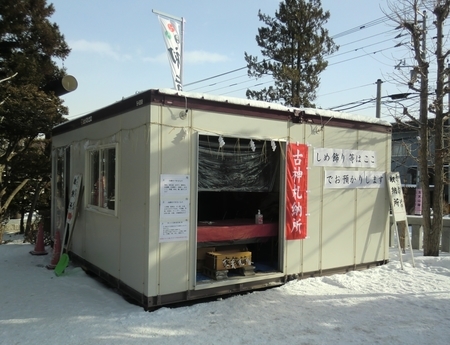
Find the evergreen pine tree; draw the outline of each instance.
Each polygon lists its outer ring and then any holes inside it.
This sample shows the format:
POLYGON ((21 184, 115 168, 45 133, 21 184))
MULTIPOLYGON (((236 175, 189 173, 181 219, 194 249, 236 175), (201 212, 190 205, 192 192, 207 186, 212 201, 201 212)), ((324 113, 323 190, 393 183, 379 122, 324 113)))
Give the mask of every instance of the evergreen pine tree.
POLYGON ((53 126, 64 121, 63 115, 67 115, 67 108, 62 104, 62 100, 51 91, 44 91, 47 84, 62 77, 66 74, 64 68, 59 67, 54 59, 63 59, 68 56, 70 50, 56 24, 51 23, 49 19, 55 11, 52 4, 48 5, 45 0, 0 0, 0 81, 0 148, 0 223, 7 215, 7 209, 13 198, 27 183, 31 177, 26 174, 16 174, 11 178, 12 169, 20 159, 33 146, 36 139, 43 136, 49 138, 53 126))
POLYGON ((274 80, 274 85, 259 91, 247 90, 246 96, 251 99, 280 103, 288 106, 301 107, 312 107, 320 81, 319 74, 326 68, 328 63, 324 60, 324 56, 331 54, 338 49, 324 27, 330 16, 329 11, 323 12, 320 0, 286 0, 281 2, 274 18, 258 12, 259 19, 267 26, 258 28, 257 42, 265 59, 259 63, 257 57, 245 53, 249 76, 260 78, 266 75, 271 75, 274 80))

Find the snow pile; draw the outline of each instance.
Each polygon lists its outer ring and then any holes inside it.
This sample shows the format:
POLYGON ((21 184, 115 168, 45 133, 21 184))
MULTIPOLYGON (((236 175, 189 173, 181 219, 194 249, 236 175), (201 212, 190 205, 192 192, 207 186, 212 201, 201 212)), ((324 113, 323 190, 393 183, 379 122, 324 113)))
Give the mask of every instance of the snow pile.
POLYGON ((415 269, 406 253, 403 258, 405 270, 401 270, 397 249, 392 248, 390 264, 367 270, 290 282, 281 287, 210 302, 175 308, 164 307, 152 312, 146 312, 140 307, 127 302, 110 288, 85 274, 79 267, 69 266, 66 276, 58 277, 44 266, 51 262, 51 252, 45 256, 33 256, 28 253, 34 246, 22 243, 21 236, 5 234, 4 239, 12 241, 0 247, 0 344, 166 344, 258 344, 444 344, 448 344, 450 336, 450 255, 444 252, 439 258, 423 257, 419 251, 415 252, 415 269))

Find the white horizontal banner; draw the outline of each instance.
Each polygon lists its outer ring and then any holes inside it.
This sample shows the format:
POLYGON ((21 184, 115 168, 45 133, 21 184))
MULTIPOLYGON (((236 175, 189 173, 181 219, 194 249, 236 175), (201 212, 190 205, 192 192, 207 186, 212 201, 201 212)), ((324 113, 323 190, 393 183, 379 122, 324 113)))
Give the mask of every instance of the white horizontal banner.
POLYGON ((339 149, 329 148, 314 148, 313 166, 317 166, 338 167, 351 167, 356 168, 360 167, 365 168, 376 168, 376 155, 374 151, 362 150, 339 149))
POLYGON ((325 173, 325 188, 331 189, 354 188, 385 188, 385 178, 386 174, 382 171, 359 171, 337 170, 326 170, 325 173))

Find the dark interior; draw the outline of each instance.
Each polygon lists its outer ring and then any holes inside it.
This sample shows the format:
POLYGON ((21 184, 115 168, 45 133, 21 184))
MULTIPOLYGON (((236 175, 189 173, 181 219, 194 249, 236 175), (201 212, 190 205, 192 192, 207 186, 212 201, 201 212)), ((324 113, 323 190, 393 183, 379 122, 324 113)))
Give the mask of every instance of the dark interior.
MULTIPOLYGON (((197 261, 198 281, 203 279, 202 270, 205 251, 212 250, 216 252, 231 250, 246 250, 252 253, 252 264, 255 268, 255 273, 278 271, 278 239, 280 168, 281 150, 279 143, 274 143, 270 141, 211 136, 200 136, 199 141, 198 200, 197 216, 198 226, 197 261), (263 217, 264 227, 271 227, 271 234, 259 232, 260 227, 255 226, 255 217, 259 209, 263 217), (210 231, 221 231, 219 240, 211 238, 206 241, 202 240, 201 231, 210 231), (244 229, 250 229, 251 236, 246 235, 241 238, 240 233, 244 229)), ((232 276, 236 272, 229 270, 228 276, 232 276)))

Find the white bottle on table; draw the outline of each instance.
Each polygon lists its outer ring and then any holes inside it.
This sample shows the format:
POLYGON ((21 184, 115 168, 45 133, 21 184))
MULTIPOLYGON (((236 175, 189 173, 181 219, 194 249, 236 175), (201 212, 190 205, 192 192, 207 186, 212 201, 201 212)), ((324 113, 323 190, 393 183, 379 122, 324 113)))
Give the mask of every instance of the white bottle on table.
POLYGON ((255 224, 263 224, 263 216, 260 212, 260 210, 258 210, 258 212, 255 216, 255 224))

